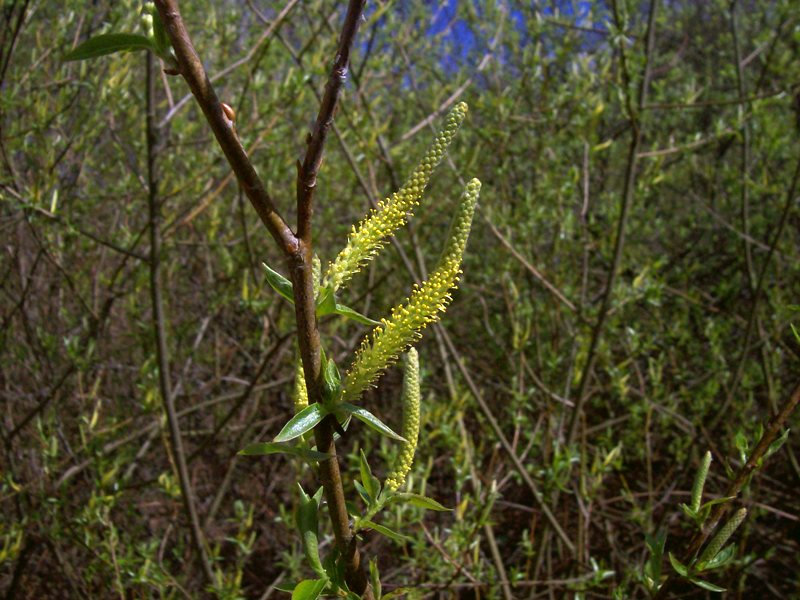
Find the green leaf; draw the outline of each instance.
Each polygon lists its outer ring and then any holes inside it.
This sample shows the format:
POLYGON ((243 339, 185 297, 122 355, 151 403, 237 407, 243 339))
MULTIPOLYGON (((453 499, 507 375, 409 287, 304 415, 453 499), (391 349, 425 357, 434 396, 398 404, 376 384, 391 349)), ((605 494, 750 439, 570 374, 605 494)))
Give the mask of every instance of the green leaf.
POLYGON ((381 600, 382 595, 382 591, 379 572, 376 558, 370 559, 369 565, 370 579, 374 596, 376 600, 381 600))
POLYGON ((687 505, 684 503, 680 503, 679 507, 684 514, 688 517, 693 520, 697 520, 699 514, 694 511, 687 505))
POLYGON ((369 318, 346 306, 337 302, 335 298, 335 294, 331 288, 325 288, 321 293, 317 301, 317 305, 316 312, 317 316, 325 316, 331 314, 337 314, 353 320, 362 324, 370 326, 382 325, 380 322, 369 318))
POLYGON ((770 445, 763 458, 764 460, 768 458, 778 451, 785 443, 791 430, 787 428, 788 429, 784 430, 780 437, 773 441, 770 445))
POLYGON ((721 593, 727 590, 703 580, 698 579, 694 578, 689 578, 690 581, 697 586, 712 592, 716 592, 721 593))
POLYGON ((669 551, 668 557, 673 568, 678 574, 684 577, 688 577, 688 568, 684 565, 669 551))
POLYGON ((369 499, 366 503, 371 505, 378 496, 381 490, 381 486, 379 481, 373 474, 362 449, 360 452, 360 469, 361 483, 369 499))
POLYGON ((293 290, 292 283, 287 279, 269 267, 266 263, 262 263, 266 271, 267 280, 271 287, 280 295, 291 303, 294 303, 293 290))
POLYGON ((327 583, 327 579, 315 579, 313 580, 304 580, 297 584, 292 593, 292 600, 316 600, 321 594, 327 583))
POLYGON ((646 544, 652 555, 660 557, 663 556, 663 553, 667 536, 666 531, 661 530, 657 532, 655 537, 645 533, 645 538, 646 544))
POLYGON ((138 34, 116 33, 102 34, 91 38, 84 42, 64 56, 64 61, 73 61, 90 59, 122 51, 149 50, 155 51, 155 45, 148 37, 138 34))
POLYGON ((348 403, 342 403, 336 406, 337 413, 351 414, 358 419, 374 430, 388 437, 405 443, 407 440, 395 432, 381 421, 374 415, 365 409, 356 406, 348 403))
POLYGON ((713 506, 731 501, 736 497, 732 496, 730 497, 723 497, 714 499, 707 502, 703 504, 698 512, 698 516, 702 517, 703 522, 713 506))
POLYGON ((381 322, 371 319, 344 305, 336 303, 334 313, 345 317, 365 325, 374 326, 381 325, 381 322))
POLYGON ((697 571, 703 571, 716 569, 726 565, 728 563, 733 559, 735 551, 735 544, 730 544, 719 552, 710 560, 704 563, 697 564, 697 571))
POLYGON ((323 397, 326 403, 335 403, 339 398, 341 390, 341 377, 338 368, 333 359, 329 359, 324 362, 322 389, 323 397))
POLYGON ((354 480, 353 482, 354 486, 361 497, 365 504, 371 505, 373 500, 368 492, 360 482, 354 480))
POLYGON ((438 511, 451 511, 451 509, 444 506, 434 499, 422 495, 411 493, 395 493, 389 500, 389 502, 397 502, 410 504, 417 507, 438 511))
POLYGON ((336 303, 333 290, 329 287, 327 287, 320 291, 320 294, 317 300, 316 312, 317 316, 325 316, 334 313, 336 307, 336 303))
POLYGON ((400 544, 407 543, 413 541, 412 539, 396 532, 382 525, 373 522, 369 520, 363 520, 359 522, 362 527, 372 529, 400 544))
POLYGON ((646 544, 649 550, 650 554, 644 568, 645 574, 650 580, 651 584, 649 587, 653 590, 657 588, 661 582, 662 562, 664 549, 667 535, 665 530, 657 532, 655 536, 645 535, 646 544))
POLYGON ((329 454, 324 453, 292 445, 270 442, 265 442, 261 443, 252 443, 238 453, 239 455, 256 456, 282 453, 295 455, 308 461, 320 461, 330 458, 329 454))
POLYGON ((329 412, 319 403, 315 403, 308 406, 299 412, 287 422, 279 433, 274 439, 274 442, 285 442, 298 437, 309 431, 319 423, 329 412))
POLYGON ((300 493, 300 502, 297 509, 297 525, 300 532, 303 543, 304 552, 311 568, 318 574, 327 578, 319 556, 318 533, 318 503, 316 499, 308 497, 298 482, 298 486, 300 493))
POLYGON ((739 452, 741 461, 744 463, 747 461, 749 449, 749 444, 747 438, 742 431, 738 431, 735 435, 734 439, 734 443, 739 452))

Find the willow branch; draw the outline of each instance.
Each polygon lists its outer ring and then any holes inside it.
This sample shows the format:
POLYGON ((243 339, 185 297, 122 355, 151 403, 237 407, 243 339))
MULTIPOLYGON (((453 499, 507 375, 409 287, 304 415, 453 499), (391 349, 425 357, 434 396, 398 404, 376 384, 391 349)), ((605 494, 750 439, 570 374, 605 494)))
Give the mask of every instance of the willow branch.
MULTIPOLYGON (((766 427, 759 441, 748 458, 726 490, 724 497, 736 497, 750 480, 753 474, 761 465, 771 446, 785 426, 788 420, 800 402, 800 384, 798 384, 779 413, 772 417, 766 427)), ((732 503, 728 502, 716 505, 709 518, 704 525, 692 538, 682 558, 684 564, 688 564, 703 546, 732 507, 732 503)), ((670 597, 669 592, 679 578, 672 575, 665 580, 654 600, 662 600, 670 597)))
MULTIPOLYGON (((341 91, 347 76, 350 53, 366 0, 350 0, 334 60, 313 130, 309 135, 306 153, 302 163, 298 163, 297 198, 299 251, 289 262, 293 287, 300 352, 310 402, 320 402, 322 397, 319 385, 321 369, 321 349, 313 287, 312 261, 313 251, 312 229, 313 199, 318 173, 322 163, 324 145, 331 127, 341 91)), ((346 582, 352 591, 367 598, 373 597, 350 526, 333 436, 334 418, 328 416, 314 430, 317 450, 331 455, 330 459, 320 462, 318 473, 323 486, 338 549, 344 561, 346 582)))
POLYGON ((176 56, 180 73, 188 84, 239 182, 267 229, 287 256, 297 252, 298 241, 294 234, 277 211, 271 198, 252 164, 235 131, 234 124, 225 114, 182 20, 177 0, 154 0, 169 37, 176 56))
MULTIPOLYGON (((317 176, 322 163, 324 144, 332 124, 340 93, 346 79, 350 54, 366 0, 350 0, 331 71, 313 130, 310 134, 304 160, 298 164, 297 188, 298 234, 294 234, 277 212, 238 138, 233 123, 225 114, 184 26, 176 0, 156 0, 156 4, 176 54, 179 70, 196 98, 242 187, 264 223, 284 253, 292 281, 300 352, 310 402, 322 401, 319 383, 321 368, 321 349, 313 287, 312 262, 313 251, 311 221, 317 176)), ((325 492, 338 549, 344 560, 347 583, 351 590, 367 598, 372 597, 350 527, 333 439, 333 423, 327 418, 314 429, 318 450, 330 454, 331 458, 320 463, 319 473, 325 492)))

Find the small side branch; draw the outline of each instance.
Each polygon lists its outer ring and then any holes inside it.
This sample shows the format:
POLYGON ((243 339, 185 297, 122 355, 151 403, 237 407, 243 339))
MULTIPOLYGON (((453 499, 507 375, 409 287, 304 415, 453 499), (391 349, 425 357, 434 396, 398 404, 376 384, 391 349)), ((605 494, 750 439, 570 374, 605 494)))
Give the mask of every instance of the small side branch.
POLYGON ((202 110, 218 142, 246 194, 272 236, 287 255, 297 251, 297 238, 277 211, 271 198, 251 162, 236 133, 232 122, 226 115, 187 32, 180 13, 177 0, 154 0, 164 24, 177 58, 180 73, 186 81, 202 110))
POLYGON ((312 201, 318 172, 322 162, 324 145, 331 126, 341 90, 346 80, 351 48, 364 8, 366 0, 350 0, 334 61, 321 103, 313 131, 309 138, 306 154, 298 172, 297 191, 298 226, 298 237, 305 242, 310 242, 311 222, 312 201))

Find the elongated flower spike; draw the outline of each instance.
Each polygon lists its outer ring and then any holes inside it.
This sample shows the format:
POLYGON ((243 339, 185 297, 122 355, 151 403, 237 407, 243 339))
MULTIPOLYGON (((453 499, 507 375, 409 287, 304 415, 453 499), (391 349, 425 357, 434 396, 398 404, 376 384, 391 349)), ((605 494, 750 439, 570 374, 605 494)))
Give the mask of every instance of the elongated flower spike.
POLYGON ((461 102, 450 111, 444 129, 440 132, 420 163, 405 184, 389 198, 380 202, 359 225, 353 227, 348 237, 348 243, 329 267, 324 279, 323 284, 336 290, 349 279, 384 246, 385 240, 405 224, 411 211, 417 206, 435 168, 441 160, 466 115, 468 108, 466 103, 461 102))
POLYGON ((439 263, 428 279, 420 285, 415 285, 408 301, 393 308, 390 319, 383 319, 382 324, 374 329, 370 339, 365 338, 345 379, 343 387, 343 402, 356 402, 366 388, 373 384, 383 370, 396 361, 398 356, 411 344, 421 336, 421 330, 430 323, 436 322, 451 298, 449 293, 455 286, 461 272, 460 267, 481 186, 479 179, 473 179, 468 183, 451 226, 450 235, 439 263))
POLYGON ((393 469, 386 479, 385 486, 393 491, 399 489, 404 483, 412 465, 418 440, 420 421, 420 388, 418 355, 416 349, 410 348, 406 356, 404 374, 402 398, 403 414, 402 430, 401 435, 407 440, 404 444, 393 469))
POLYGON ((719 529, 699 558, 698 563, 705 563, 713 559, 722 549, 725 544, 746 518, 747 512, 747 508, 741 508, 726 522, 724 526, 719 529))
POLYGON ((691 496, 691 510, 695 512, 695 513, 699 511, 701 504, 703 491, 712 458, 710 451, 707 451, 704 456, 695 478, 691 496))
POLYGON ((298 357, 296 366, 296 370, 293 394, 294 412, 296 414, 308 406, 308 395, 305 380, 302 362, 298 357))

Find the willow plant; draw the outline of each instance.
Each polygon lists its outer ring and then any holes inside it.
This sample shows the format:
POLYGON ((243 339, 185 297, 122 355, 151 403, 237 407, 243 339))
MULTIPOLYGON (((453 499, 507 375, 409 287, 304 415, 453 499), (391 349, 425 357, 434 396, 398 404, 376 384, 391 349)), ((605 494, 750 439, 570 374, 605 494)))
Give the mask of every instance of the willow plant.
MULTIPOLYGON (((350 53, 366 0, 350 0, 336 54, 313 131, 308 135, 305 157, 298 163, 296 232, 284 222, 237 136, 234 108, 219 101, 182 20, 177 0, 143 2, 142 33, 108 33, 91 38, 66 55, 66 61, 91 59, 115 52, 145 50, 161 59, 165 73, 183 77, 195 97, 241 185, 267 229, 282 250, 290 276, 286 277, 265 264, 266 279, 275 291, 295 306, 299 358, 293 392, 295 412, 272 441, 252 443, 240 452, 246 455, 289 453, 311 463, 322 485, 311 495, 298 485, 299 499, 296 520, 308 565, 315 575, 290 587, 293 599, 314 600, 323 593, 352 597, 381 598, 380 578, 375 561, 370 562, 369 578, 360 558, 357 541, 359 532, 370 529, 398 541, 406 538, 375 521, 381 510, 392 504, 407 503, 427 509, 446 510, 439 502, 407 490, 406 480, 412 466, 419 435, 420 419, 419 353, 412 347, 426 326, 441 317, 456 286, 481 184, 476 178, 469 182, 461 197, 440 260, 428 279, 413 286, 411 294, 377 322, 339 302, 348 282, 384 247, 388 239, 405 225, 468 112, 466 103, 457 104, 449 113, 443 128, 404 185, 353 227, 346 244, 322 275, 321 263, 313 252, 311 215, 317 176, 321 165, 324 145, 347 73, 350 53), (387 475, 383 484, 375 475, 362 451, 357 479, 353 486, 366 507, 353 515, 354 504, 346 502, 334 440, 351 426, 352 417, 401 445, 395 463, 386 466, 387 475), (404 354, 404 380, 401 401, 404 413, 399 434, 359 404, 362 394, 404 354), (372 327, 342 377, 333 357, 325 354, 318 328, 318 317, 334 314, 372 327), (319 511, 325 496, 336 544, 324 559, 319 554, 319 511)), ((188 478, 181 470, 181 490, 192 527, 192 537, 210 587, 220 588, 215 574, 211 572, 188 478)), ((179 428, 167 409, 168 419, 176 434, 173 452, 182 460, 179 428)), ((148 135, 154 134, 148 119, 148 135)), ((163 402, 169 408, 167 393, 163 402)))

